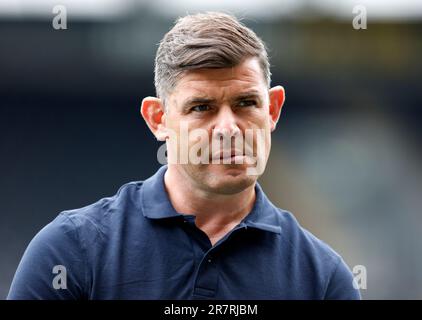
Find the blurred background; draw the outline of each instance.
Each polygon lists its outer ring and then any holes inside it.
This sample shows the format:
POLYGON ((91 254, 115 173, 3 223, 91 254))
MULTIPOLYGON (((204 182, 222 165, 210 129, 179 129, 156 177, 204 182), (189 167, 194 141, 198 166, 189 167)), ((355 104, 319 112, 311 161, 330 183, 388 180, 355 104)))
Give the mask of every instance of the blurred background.
POLYGON ((160 166, 156 159, 157 143, 139 115, 140 102, 144 96, 155 94, 153 83, 153 62, 158 43, 178 16, 210 9, 233 13, 265 40, 269 49, 274 83, 285 86, 287 98, 273 142, 273 149, 267 169, 260 181, 269 196, 276 205, 292 212, 300 223, 339 252, 351 268, 360 264, 367 268, 367 289, 361 292, 364 299, 422 299, 422 177, 421 173, 422 35, 422 1, 336 0, 183 1, 103 0, 1 0, 0 8, 0 299, 5 298, 19 260, 32 237, 61 211, 80 207, 114 194, 123 183, 148 178, 160 166), (67 12, 67 30, 55 30, 52 25, 56 4, 64 5, 67 12), (352 22, 356 15, 352 9, 359 4, 364 5, 367 12, 367 29, 354 30, 352 22))

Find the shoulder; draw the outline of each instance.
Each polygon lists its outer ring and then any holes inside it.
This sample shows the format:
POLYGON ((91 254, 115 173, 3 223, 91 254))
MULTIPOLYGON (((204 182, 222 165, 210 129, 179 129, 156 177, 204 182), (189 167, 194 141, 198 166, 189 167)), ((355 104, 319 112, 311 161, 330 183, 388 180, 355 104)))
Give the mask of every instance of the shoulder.
POLYGON ((121 229, 123 224, 128 222, 137 210, 139 205, 137 199, 142 182, 130 182, 120 187, 115 195, 101 199, 91 204, 81 208, 63 211, 53 220, 40 230, 31 241, 26 251, 27 256, 35 256, 42 254, 53 260, 72 260, 83 261, 90 264, 95 257, 94 253, 98 252, 98 249, 103 247, 110 239, 114 229, 121 229))
POLYGON ((313 278, 319 280, 323 294, 320 298, 331 299, 360 299, 360 294, 358 290, 353 287, 353 275, 341 255, 335 251, 332 247, 322 240, 318 238, 309 231, 300 225, 297 220, 291 212, 276 207, 276 214, 281 227, 281 241, 289 245, 290 258, 302 267, 301 271, 306 270, 311 274, 313 278))
POLYGON ((143 182, 131 182, 122 186, 114 196, 102 199, 85 207, 61 212, 57 217, 38 232, 28 245, 16 271, 7 299, 76 299, 85 297, 89 294, 87 288, 89 288, 91 270, 98 259, 100 252, 104 249, 113 232, 113 228, 122 229, 122 223, 131 216, 131 212, 136 211, 138 192, 143 182), (52 287, 53 273, 56 266, 65 266, 69 278, 67 290, 56 290, 52 287))
POLYGON ((80 208, 62 211, 52 223, 58 228, 60 227, 70 229, 87 234, 100 236, 109 228, 111 224, 130 218, 130 215, 140 210, 140 190, 144 181, 133 181, 122 185, 118 190, 115 195, 109 197, 105 197, 91 204, 80 208))
POLYGON ((284 241, 288 241, 293 248, 299 248, 303 252, 307 252, 325 261, 326 263, 335 265, 339 261, 340 256, 334 249, 325 242, 317 237, 308 230, 301 226, 295 217, 291 212, 276 207, 276 213, 282 230, 281 234, 284 241))

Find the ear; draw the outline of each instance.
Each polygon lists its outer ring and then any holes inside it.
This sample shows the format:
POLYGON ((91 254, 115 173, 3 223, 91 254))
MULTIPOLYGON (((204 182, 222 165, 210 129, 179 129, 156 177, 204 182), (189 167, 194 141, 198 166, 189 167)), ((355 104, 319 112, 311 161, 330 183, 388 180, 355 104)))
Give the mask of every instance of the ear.
POLYGON ((165 116, 164 107, 160 99, 153 97, 145 97, 142 102, 140 112, 142 116, 146 122, 149 128, 158 140, 163 141, 167 138, 165 124, 165 116))
POLYGON ((269 90, 269 97, 270 101, 269 110, 271 125, 271 131, 274 131, 275 129, 280 116, 281 110, 285 100, 285 92, 283 87, 281 86, 275 86, 269 90))

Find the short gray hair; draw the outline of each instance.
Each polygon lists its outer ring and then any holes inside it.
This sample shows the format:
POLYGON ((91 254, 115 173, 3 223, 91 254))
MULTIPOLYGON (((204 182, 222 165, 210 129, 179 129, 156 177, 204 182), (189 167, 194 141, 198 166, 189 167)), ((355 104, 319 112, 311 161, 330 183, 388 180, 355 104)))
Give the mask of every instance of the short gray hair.
POLYGON ((234 17, 228 14, 216 12, 207 12, 182 17, 177 20, 173 28, 164 36, 159 45, 155 60, 155 84, 157 96, 164 101, 166 96, 176 85, 177 81, 185 71, 204 68, 221 68, 234 67, 246 58, 251 57, 257 57, 263 72, 264 78, 269 88, 271 79, 270 66, 267 52, 264 42, 251 30, 234 17))

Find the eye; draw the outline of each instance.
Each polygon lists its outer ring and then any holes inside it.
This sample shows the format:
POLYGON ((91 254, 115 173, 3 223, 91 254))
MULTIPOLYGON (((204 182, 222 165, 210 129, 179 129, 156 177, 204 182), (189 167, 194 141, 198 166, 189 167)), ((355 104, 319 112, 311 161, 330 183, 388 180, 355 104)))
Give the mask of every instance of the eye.
POLYGON ((202 112, 210 110, 210 107, 208 105, 202 104, 204 105, 199 105, 195 106, 190 109, 192 111, 198 112, 202 112))
POLYGON ((243 108, 244 107, 248 107, 255 106, 257 105, 256 101, 252 100, 243 100, 239 102, 238 106, 243 108))

